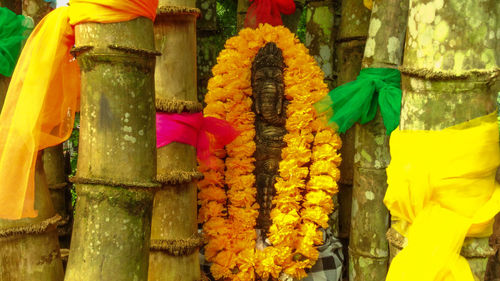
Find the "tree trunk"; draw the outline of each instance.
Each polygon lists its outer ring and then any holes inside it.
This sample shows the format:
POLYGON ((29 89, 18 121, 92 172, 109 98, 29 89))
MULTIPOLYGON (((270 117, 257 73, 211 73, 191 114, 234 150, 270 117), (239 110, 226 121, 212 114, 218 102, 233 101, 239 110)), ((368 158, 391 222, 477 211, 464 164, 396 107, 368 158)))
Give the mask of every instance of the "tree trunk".
POLYGON ((60 256, 60 250, 57 235, 57 230, 56 226, 61 217, 57 215, 53 207, 48 188, 41 159, 41 155, 38 156, 36 165, 35 178, 35 209, 39 211, 37 218, 27 218, 16 220, 6 220, 0 219, 0 280, 17 281, 62 281, 64 277, 64 273, 60 256))
POLYGON ((312 1, 307 4, 306 9, 306 40, 305 44, 325 75, 325 81, 330 89, 334 88, 335 75, 334 71, 335 67, 334 52, 336 45, 334 41, 337 32, 334 21, 335 19, 335 13, 333 0, 325 0, 323 1, 312 1))
POLYGON ((23 0, 22 3, 22 11, 23 15, 32 17, 34 19, 35 25, 39 23, 41 19, 51 11, 53 10, 51 6, 51 3, 44 0, 23 0))
POLYGON ((203 101, 207 90, 208 80, 212 77, 211 68, 215 65, 217 56, 219 51, 218 48, 217 40, 219 40, 219 36, 217 36, 217 25, 216 2, 215 0, 197 0, 196 6, 200 9, 202 15, 198 20, 196 24, 197 30, 197 91, 198 101, 203 101))
MULTIPOLYGON (((364 125, 355 124, 355 155, 354 176, 349 253, 350 262, 349 271, 350 280, 384 280, 388 269, 389 248, 386 233, 389 227, 389 214, 383 202, 387 186, 387 176, 385 170, 390 162, 389 139, 379 110, 374 120, 364 125)), ((403 50, 408 10, 408 1, 394 0, 375 0, 373 4, 368 37, 364 52, 362 68, 396 68, 402 63, 403 50)))
POLYGON ((75 26, 76 42, 74 52, 77 56, 81 71, 81 122, 77 173, 73 180, 78 195, 70 254, 65 281, 115 280, 113 281, 147 280, 153 195, 151 189, 159 187, 154 181, 156 169, 154 90, 154 71, 155 61, 153 24, 150 19, 141 17, 130 21, 115 23, 85 23, 75 26))
MULTIPOLYGON (((370 10, 363 6, 362 1, 356 0, 342 0, 341 17, 339 30, 339 34, 337 38, 337 56, 338 60, 337 71, 338 75, 337 80, 337 85, 341 85, 351 81, 355 80, 361 68, 361 63, 368 30, 370 14, 370 10)), ((354 152, 354 129, 352 128, 341 136, 343 144, 340 152, 342 156, 342 163, 339 168, 341 174, 338 198, 339 204, 339 236, 343 241, 345 251, 347 248, 347 240, 349 236, 352 196, 354 152)), ((348 253, 344 252, 347 260, 348 253)))
MULTIPOLYGON (((431 1, 415 0, 411 2, 402 72, 402 83, 403 95, 400 128, 404 130, 440 130, 471 119, 489 114, 495 111, 497 90, 492 86, 497 79, 492 73, 494 69, 498 69, 498 56, 500 49, 498 42, 498 27, 496 19, 500 8, 500 2, 493 0, 482 1, 452 0, 443 2, 438 0, 431 1)), ((461 253, 466 257, 477 280, 484 280, 487 258, 492 254, 492 250, 488 245, 488 238, 466 238, 461 253)))
MULTIPOLYGON (((157 172, 157 178, 162 184, 162 189, 155 194, 152 222, 149 281, 174 281, 179 280, 194 281, 200 279, 200 267, 198 257, 198 248, 203 240, 198 236, 197 219, 197 188, 193 180, 199 178, 200 174, 196 168, 196 151, 192 146, 175 142, 158 149, 157 154, 158 167, 157 172)), ((169 113, 192 112, 200 112, 202 108, 201 104, 197 102, 196 59, 196 17, 199 12, 195 7, 195 0, 190 0, 183 4, 178 0, 162 0, 159 6, 159 12, 155 25, 156 48, 163 52, 162 56, 158 58, 156 68, 156 110, 169 113)))
POLYGON ((238 5, 237 6, 237 32, 244 28, 244 23, 247 12, 248 9, 251 3, 250 4, 249 0, 237 0, 238 5))

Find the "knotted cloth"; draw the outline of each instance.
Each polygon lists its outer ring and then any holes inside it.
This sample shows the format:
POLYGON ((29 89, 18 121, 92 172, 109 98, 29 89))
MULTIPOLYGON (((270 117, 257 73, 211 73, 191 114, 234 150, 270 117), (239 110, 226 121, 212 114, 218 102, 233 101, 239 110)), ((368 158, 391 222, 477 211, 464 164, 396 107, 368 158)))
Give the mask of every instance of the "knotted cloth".
POLYGON ((386 131, 387 136, 399 125, 401 102, 402 97, 400 83, 401 79, 399 70, 390 68, 366 68, 361 70, 359 75, 356 80, 337 87, 315 105, 316 111, 329 114, 328 124, 338 128, 339 133, 343 133, 353 126, 355 122, 364 124, 372 120, 375 116, 379 105, 386 131))
POLYGON ((76 62, 69 52, 75 43, 73 26, 80 23, 89 22, 109 23, 127 21, 139 17, 155 18, 158 0, 72 0, 69 7, 61 7, 48 14, 36 27, 30 36, 22 52, 10 83, 4 107, 0 116, 0 218, 11 219, 18 219, 22 217, 34 217, 38 215, 34 208, 34 174, 37 151, 63 142, 71 135, 75 113, 78 109, 78 101, 80 86, 80 72, 76 62))
POLYGON ((0 74, 4 76, 10 77, 14 70, 18 58, 21 51, 23 41, 27 38, 34 25, 33 20, 22 15, 17 15, 7 8, 0 7, 0 74))
POLYGON ((404 131, 396 130, 392 133, 390 141, 391 162, 387 170, 389 186, 384 201, 391 214, 399 222, 392 226, 408 238, 408 244, 392 261, 386 281, 437 281, 441 280, 470 281, 474 279, 466 259, 459 254, 465 237, 486 237, 491 234, 493 218, 500 210, 500 186, 495 180, 495 173, 500 163, 498 126, 495 113, 439 131, 404 131))
POLYGON ((227 121, 211 117, 203 117, 202 113, 168 113, 158 112, 156 115, 156 124, 157 148, 167 145, 172 142, 178 142, 190 145, 196 148, 199 161, 209 166, 210 150, 222 148, 227 144, 234 140, 239 134, 227 121))
POLYGON ((257 28, 259 24, 269 24, 273 26, 277 26, 282 25, 281 14, 289 15, 295 13, 295 2, 292 0, 248 0, 252 3, 248 9, 247 13, 245 18, 244 27, 253 28, 257 28))

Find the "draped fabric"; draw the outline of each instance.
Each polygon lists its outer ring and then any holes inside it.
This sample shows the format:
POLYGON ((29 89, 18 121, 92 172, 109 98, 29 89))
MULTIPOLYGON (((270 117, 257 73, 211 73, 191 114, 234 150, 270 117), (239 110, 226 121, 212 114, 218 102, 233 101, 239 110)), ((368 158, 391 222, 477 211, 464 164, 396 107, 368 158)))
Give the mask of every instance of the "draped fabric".
POLYGON ((316 111, 329 114, 328 124, 338 129, 339 133, 343 133, 353 126, 356 121, 363 124, 373 120, 379 107, 381 112, 387 135, 389 135, 399 124, 402 94, 401 93, 400 83, 401 79, 399 70, 390 68, 366 68, 361 70, 357 79, 333 89, 331 92, 315 105, 316 111))
POLYGON ((127 21, 139 17, 155 18, 158 0, 72 0, 69 7, 61 7, 48 14, 36 27, 30 36, 22 52, 11 80, 3 110, 0 116, 0 218, 11 219, 37 216, 34 206, 34 174, 37 151, 60 143, 68 138, 72 130, 75 111, 77 111, 80 86, 80 73, 76 60, 68 53, 74 44, 74 25, 86 22, 106 23, 127 21))
POLYGON ((156 114, 156 123, 157 129, 156 133, 157 139, 157 148, 167 145, 172 142, 178 142, 190 145, 197 148, 197 156, 201 163, 209 165, 210 150, 222 148, 234 140, 239 134, 227 121, 211 117, 203 117, 202 113, 183 113, 179 114, 173 113, 162 113, 160 112, 156 114))
POLYGON ((278 26, 282 24, 281 14, 289 15, 295 13, 295 2, 292 0, 250 0, 251 4, 247 11, 247 14, 245 18, 244 27, 253 28, 257 28, 259 24, 263 24, 267 23, 273 26, 278 26))
POLYGON ((495 113, 439 131, 401 131, 397 129, 392 133, 390 141, 391 161, 387 171, 389 185, 384 201, 393 218, 399 222, 392 226, 408 238, 408 245, 393 259, 386 280, 391 281, 437 281, 441 280, 474 281, 468 262, 459 254, 465 237, 486 237, 491 234, 493 218, 500 210, 500 186, 495 180, 495 174, 500 162, 498 126, 495 113))
POLYGON ((22 15, 17 15, 7 8, 0 7, 0 74, 4 76, 10 77, 12 74, 18 58, 21 52, 22 44, 32 30, 34 25, 33 20, 22 15))

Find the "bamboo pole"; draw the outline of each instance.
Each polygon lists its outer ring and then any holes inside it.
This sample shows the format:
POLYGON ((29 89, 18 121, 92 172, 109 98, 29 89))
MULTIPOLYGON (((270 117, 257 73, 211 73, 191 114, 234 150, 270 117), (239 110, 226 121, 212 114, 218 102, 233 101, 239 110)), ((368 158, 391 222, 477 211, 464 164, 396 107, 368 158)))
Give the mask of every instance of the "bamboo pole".
POLYGON ((71 232, 72 210, 70 197, 69 184, 67 181, 66 164, 66 160, 64 156, 62 144, 56 146, 47 148, 43 150, 42 159, 47 179, 48 186, 54 207, 56 211, 63 218, 58 224, 59 243, 62 249, 69 249, 70 244, 71 232))
MULTIPOLYGON (((438 1, 412 0, 410 8, 402 71, 402 83, 403 95, 400 128, 404 130, 440 130, 471 119, 489 114, 495 111, 497 90, 494 86, 498 79, 498 58, 499 50, 497 21, 493 20, 498 16, 500 1, 488 0, 483 2, 462 0, 438 1)), ((488 238, 466 238, 460 254, 466 257, 477 280, 484 280, 487 259, 494 253, 488 245, 488 238)), ((388 234, 391 244, 391 257, 407 242, 392 228, 388 234)))
POLYGON ((37 218, 25 218, 17 220, 0 220, 0 280, 17 281, 62 281, 64 277, 63 267, 61 260, 56 226, 61 217, 55 213, 47 186, 43 165, 41 159, 41 154, 37 159, 35 174, 35 209, 39 211, 37 218))
POLYGON ((114 281, 147 280, 152 203, 153 197, 152 188, 157 188, 158 184, 154 182, 156 167, 154 95, 154 71, 155 59, 153 25, 150 19, 140 17, 130 21, 115 23, 83 23, 75 26, 76 47, 72 50, 77 57, 81 72, 81 122, 77 174, 72 180, 76 185, 77 201, 71 246, 65 281, 113 280, 114 281))
MULTIPOLYGON (((172 143, 158 149, 157 154, 158 167, 157 172, 157 178, 162 184, 162 189, 155 194, 152 222, 149 281, 185 280, 192 281, 200 279, 200 267, 198 257, 198 248, 203 242, 198 235, 197 220, 197 188, 193 181, 201 176, 196 167, 196 150, 191 146, 179 143, 172 143)), ((156 48, 162 51, 163 55, 157 59, 156 70, 156 105, 158 111, 170 113, 191 112, 200 112, 202 108, 201 104, 197 102, 196 59, 196 18, 199 13, 194 0, 161 0, 159 4, 159 11, 155 24, 155 30, 156 48)))
MULTIPOLYGON (((337 86, 341 85, 356 79, 361 67, 361 62, 367 35, 370 15, 370 11, 363 5, 362 1, 356 0, 343 0, 342 3, 339 33, 337 39, 337 56, 338 60, 337 71, 337 86)), ((340 152, 342 156, 342 162, 339 168, 340 169, 341 177, 339 182, 340 186, 338 195, 339 207, 339 236, 346 244, 349 235, 351 212, 353 176, 354 148, 354 128, 341 135, 343 144, 340 152)), ((348 253, 344 253, 346 257, 348 253)))
MULTIPOLYGON (((384 280, 387 273, 389 254, 388 242, 385 235, 389 227, 389 214, 383 202, 387 186, 387 176, 385 170, 390 162, 389 141, 379 109, 374 120, 364 125, 357 124, 355 128, 355 154, 354 177, 349 252, 349 280, 384 280)), ((408 1, 394 0, 374 0, 368 36, 361 68, 396 68, 402 63, 403 50, 408 10, 408 1)))

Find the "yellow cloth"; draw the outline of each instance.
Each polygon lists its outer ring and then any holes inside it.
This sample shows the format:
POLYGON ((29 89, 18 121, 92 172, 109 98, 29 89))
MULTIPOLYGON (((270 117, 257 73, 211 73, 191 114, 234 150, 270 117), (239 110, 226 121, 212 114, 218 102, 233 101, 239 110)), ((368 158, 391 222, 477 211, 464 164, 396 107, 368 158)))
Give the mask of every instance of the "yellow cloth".
POLYGON ((492 219, 500 209, 500 186, 495 180, 495 174, 500 162, 498 127, 495 113, 439 131, 405 131, 395 130, 391 136, 390 145, 392 159, 387 171, 389 185, 384 200, 393 217, 401 222, 394 225, 395 229, 408 238, 408 244, 392 261, 386 281, 435 281, 439 280, 470 281, 474 280, 469 266, 465 258, 459 255, 465 236, 484 237, 492 233, 492 219))
POLYGON ((74 25, 85 22, 96 22, 105 23, 127 21, 141 16, 154 20, 159 0, 72 0, 69 7, 61 7, 48 14, 37 26, 29 38, 22 52, 12 77, 0 119, 0 218, 9 219, 18 219, 22 217, 34 217, 38 215, 34 207, 34 174, 37 151, 60 143, 67 139, 71 133, 74 119, 74 114, 78 109, 78 101, 80 86, 80 72, 76 62, 68 52, 74 44, 74 25))

